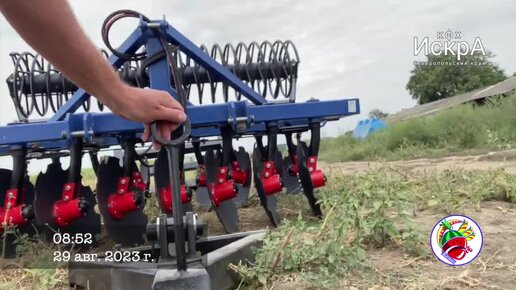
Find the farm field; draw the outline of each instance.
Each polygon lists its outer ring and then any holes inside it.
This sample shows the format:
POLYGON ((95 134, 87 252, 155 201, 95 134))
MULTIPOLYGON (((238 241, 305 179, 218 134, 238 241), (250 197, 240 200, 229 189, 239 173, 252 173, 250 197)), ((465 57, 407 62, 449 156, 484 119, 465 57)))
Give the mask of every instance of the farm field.
MULTIPOLYGON (((516 266, 516 254, 512 240, 516 237, 516 175, 516 163, 513 150, 499 152, 474 156, 452 156, 439 158, 384 162, 358 162, 326 163, 322 165, 329 176, 330 183, 320 196, 325 215, 322 220, 312 218, 303 196, 281 196, 279 202, 280 213, 285 220, 281 226, 266 236, 264 246, 257 254, 257 261, 251 265, 230 265, 231 269, 239 273, 242 280, 240 289, 461 289, 513 289, 516 266), (467 214, 477 221, 483 229, 485 243, 482 253, 474 262, 464 267, 449 267, 436 260, 431 253, 428 240, 431 229, 438 220, 451 213, 467 214)), ((3 270, 0 289, 67 289, 67 274, 65 270, 45 269, 22 269, 22 264, 19 269, 3 270)), ((256 198, 252 197, 240 211, 241 231, 267 228, 268 221, 256 198)), ((210 234, 223 233, 214 213, 201 213, 201 217, 208 222, 210 234)), ((33 263, 45 258, 36 256, 40 244, 28 252, 35 256, 33 263)))
MULTIPOLYGON (((352 162, 325 164, 326 170, 332 176, 328 191, 322 194, 322 203, 325 207, 326 217, 320 221, 305 222, 309 212, 301 212, 306 215, 302 220, 296 220, 290 208, 283 208, 283 214, 289 216, 291 221, 283 225, 266 240, 265 250, 259 253, 257 264, 253 267, 240 269, 254 284, 247 289, 258 289, 266 285, 265 289, 305 289, 318 288, 343 289, 513 289, 515 281, 516 257, 512 241, 516 236, 516 176, 516 161, 507 161, 515 152, 509 151, 473 156, 454 156, 432 159, 422 159, 388 162, 352 162), (481 225, 484 236, 484 247, 479 257, 467 266, 454 268, 439 262, 432 254, 429 243, 429 236, 433 226, 444 216, 457 213, 470 216, 481 225), (340 234, 335 233, 336 229, 344 224, 347 231, 340 234), (345 245, 341 252, 331 253, 340 246, 345 245), (278 252, 281 258, 276 264, 278 252)), ((279 204, 285 206, 297 202, 284 200, 279 204)))

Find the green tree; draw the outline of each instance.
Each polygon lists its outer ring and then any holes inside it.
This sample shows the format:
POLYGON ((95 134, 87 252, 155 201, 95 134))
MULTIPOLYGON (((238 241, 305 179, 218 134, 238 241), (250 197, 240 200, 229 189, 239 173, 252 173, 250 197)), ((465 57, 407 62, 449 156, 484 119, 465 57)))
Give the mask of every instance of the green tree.
POLYGON ((384 119, 388 116, 388 113, 384 112, 379 109, 374 109, 370 111, 368 115, 369 115, 369 118, 384 119))
POLYGON ((492 62, 493 54, 489 52, 485 55, 479 54, 461 56, 461 61, 457 61, 456 56, 451 54, 445 55, 444 52, 439 55, 427 55, 427 62, 433 65, 416 63, 406 87, 413 99, 417 100, 419 104, 422 104, 453 96, 500 82, 506 78, 502 69, 492 62))

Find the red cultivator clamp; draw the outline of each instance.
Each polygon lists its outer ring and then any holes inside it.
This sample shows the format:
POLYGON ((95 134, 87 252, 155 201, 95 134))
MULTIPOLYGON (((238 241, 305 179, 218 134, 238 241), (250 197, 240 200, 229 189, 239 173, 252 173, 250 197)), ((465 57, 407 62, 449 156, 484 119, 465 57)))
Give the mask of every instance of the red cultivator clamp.
POLYGON ((280 176, 275 166, 274 161, 267 161, 263 163, 263 171, 261 175, 261 180, 263 188, 265 195, 270 195, 281 192, 283 187, 282 181, 280 176))
POLYGON ((233 179, 235 183, 244 185, 248 183, 250 177, 247 171, 245 171, 241 168, 240 163, 240 162, 236 160, 231 162, 232 174, 232 179, 233 179))
POLYGON ((218 208, 222 202, 235 198, 238 192, 238 188, 233 180, 228 180, 228 167, 223 166, 218 168, 216 182, 210 183, 209 186, 213 201, 215 206, 218 208))
POLYGON ((68 183, 63 186, 62 199, 55 202, 52 207, 52 214, 55 220, 55 223, 60 227, 65 227, 70 225, 74 221, 80 218, 85 215, 88 211, 89 205, 87 201, 82 198, 75 198, 76 187, 75 183, 68 183))
MULTIPOLYGON (((173 213, 172 212, 173 206, 171 189, 171 185, 169 184, 167 188, 161 188, 160 192, 159 193, 159 197, 160 199, 165 212, 169 214, 173 213)), ((187 192, 186 185, 182 184, 180 188, 181 200, 184 206, 185 205, 191 202, 191 197, 187 192)))
POLYGON ((313 188, 318 188, 326 185, 327 178, 326 177, 322 170, 318 169, 317 168, 317 156, 312 156, 307 158, 307 167, 310 174, 310 178, 312 182, 313 188))
POLYGON ((32 222, 34 218, 34 213, 32 204, 34 199, 34 190, 28 179, 26 172, 26 152, 25 148, 17 148, 11 152, 13 159, 13 170, 0 169, 0 203, 3 199, 3 202, 0 206, 0 237, 3 239, 0 241, 2 258, 12 258, 16 256, 16 242, 17 236, 12 232, 15 231, 21 233, 33 234, 34 230, 34 226, 32 222))
POLYGON ((134 172, 132 181, 130 177, 121 177, 119 180, 116 192, 111 194, 107 199, 108 205, 107 205, 109 213, 114 219, 121 220, 125 214, 136 210, 142 205, 143 201, 143 194, 142 194, 145 189, 145 184, 141 184, 141 177, 138 183, 134 177, 138 178, 140 173, 134 172), (131 187, 131 182, 132 184, 132 190, 131 187), (143 188, 140 186, 143 185, 143 188))
POLYGON ((9 189, 6 194, 4 203, 4 207, 0 208, 0 222, 1 220, 0 232, 3 232, 6 227, 24 225, 28 223, 29 219, 33 218, 32 207, 28 205, 18 202, 18 200, 23 200, 23 193, 20 197, 18 189, 9 189))

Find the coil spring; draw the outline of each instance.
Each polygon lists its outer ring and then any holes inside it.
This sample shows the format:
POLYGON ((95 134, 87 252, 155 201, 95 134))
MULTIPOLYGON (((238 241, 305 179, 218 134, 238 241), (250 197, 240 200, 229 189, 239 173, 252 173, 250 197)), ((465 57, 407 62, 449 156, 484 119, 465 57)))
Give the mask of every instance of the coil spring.
MULTIPOLYGON (((295 47, 291 41, 280 41, 270 42, 266 41, 261 43, 253 42, 249 44, 239 43, 235 46, 228 44, 222 46, 217 44, 209 48, 204 45, 200 46, 202 50, 224 66, 252 88, 263 97, 269 99, 286 98, 291 102, 295 102, 295 91, 299 58, 295 47)), ((70 97, 78 88, 40 55, 24 52, 24 53, 10 53, 14 66, 14 70, 7 80, 11 97, 13 101, 20 121, 27 121, 30 116, 36 114, 42 117, 51 112, 55 113, 70 97)), ((182 78, 183 88, 189 101, 200 104, 205 103, 203 99, 204 95, 209 95, 212 103, 217 103, 217 99, 221 96, 224 103, 233 100, 241 100, 241 94, 225 84, 212 72, 203 68, 189 57, 182 53, 176 54, 178 69, 182 78), (210 89, 206 93, 205 84, 210 89)), ((166 56, 162 54, 139 59, 127 60, 118 72, 122 80, 130 85, 138 87, 145 87, 149 86, 148 66, 166 56)), ((83 103, 82 109, 87 112, 91 110, 91 98, 83 103)), ((97 101, 97 109, 102 112, 104 107, 101 103, 97 101)), ((102 51, 106 58, 107 53, 102 51)))
MULTIPOLYGON (((297 71, 299 60, 297 50, 291 41, 278 41, 272 43, 268 41, 260 43, 254 42, 247 44, 240 42, 235 46, 231 44, 220 45, 216 44, 209 49, 206 45, 201 45, 202 50, 224 66, 263 97, 275 99, 281 96, 287 98, 293 103, 295 99, 295 89, 297 78, 297 71)), ((198 102, 202 105, 205 92, 205 84, 209 84, 209 93, 212 103, 217 103, 218 88, 221 87, 221 93, 224 102, 228 102, 232 94, 236 100, 241 100, 241 94, 227 85, 219 82, 212 72, 208 71, 204 72, 194 61, 187 56, 180 54, 178 62, 181 72, 192 71, 193 82, 185 81, 183 83, 189 99, 196 94, 198 98, 198 102)))
MULTIPOLYGON (((20 121, 26 121, 34 112, 43 117, 49 112, 49 108, 54 114, 62 106, 77 89, 77 87, 67 79, 47 61, 39 55, 28 52, 21 53, 9 53, 13 62, 14 70, 7 80, 11 97, 13 101, 20 121)), ((91 105, 90 98, 82 104, 83 111, 90 111, 91 105)), ((97 107, 101 112, 103 109, 103 105, 97 101, 97 107)), ((103 55, 107 55, 103 50, 103 55)))

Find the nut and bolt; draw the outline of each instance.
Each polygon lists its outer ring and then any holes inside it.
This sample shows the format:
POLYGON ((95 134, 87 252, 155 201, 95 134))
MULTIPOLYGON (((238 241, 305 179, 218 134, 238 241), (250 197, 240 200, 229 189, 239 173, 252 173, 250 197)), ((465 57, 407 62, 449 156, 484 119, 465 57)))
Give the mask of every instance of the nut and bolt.
POLYGON ((127 182, 126 181, 125 179, 121 179, 120 183, 123 185, 127 182))
POLYGON ((13 193, 10 192, 8 195, 8 198, 11 199, 14 197, 13 193))
POLYGON ((65 188, 66 192, 67 191, 71 190, 71 186, 70 185, 66 185, 65 188))
POLYGON ((62 199, 65 201, 69 201, 69 197, 67 196, 66 196, 62 199))
POLYGON ((119 192, 120 194, 124 193, 124 189, 120 189, 119 192))
POLYGON ((271 164, 269 163, 267 163, 266 166, 267 169, 270 169, 271 168, 271 164))
POLYGON ((220 181, 218 182, 222 184, 224 181, 221 177, 218 181, 220 181))
POLYGON ((220 174, 225 174, 226 170, 225 172, 225 169, 221 169, 220 172, 220 174))
POLYGON ((268 172, 265 172, 264 176, 267 177, 271 176, 270 175, 268 172))

